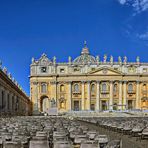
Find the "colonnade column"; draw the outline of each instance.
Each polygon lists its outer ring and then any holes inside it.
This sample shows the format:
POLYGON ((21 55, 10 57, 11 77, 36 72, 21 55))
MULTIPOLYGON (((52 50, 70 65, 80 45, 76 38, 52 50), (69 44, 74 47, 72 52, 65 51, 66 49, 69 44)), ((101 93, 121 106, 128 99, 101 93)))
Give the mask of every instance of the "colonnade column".
POLYGON ((110 81, 110 93, 109 106, 109 110, 113 110, 113 81, 110 81))
POLYGON ((81 84, 82 84, 82 88, 81 93, 82 91, 81 95, 82 93, 82 98, 81 109, 84 110, 85 110, 85 96, 84 83, 86 82, 82 81, 81 84))
POLYGON ((119 105, 118 109, 120 109, 121 111, 122 107, 122 81, 120 81, 119 84, 119 105))
POLYGON ((137 81, 136 90, 136 109, 140 109, 139 105, 140 101, 140 95, 139 97, 140 92, 139 94, 140 90, 139 87, 140 89, 139 84, 141 82, 137 81))
POLYGON ((68 98, 68 110, 71 111, 71 107, 72 97, 72 84, 71 83, 73 82, 70 82, 72 81, 68 82, 69 87, 68 98))
POLYGON ((124 81, 123 88, 124 92, 123 97, 123 103, 124 107, 123 105, 123 110, 126 110, 127 108, 127 89, 126 84, 127 86, 127 81, 124 81))
POLYGON ((8 91, 6 89, 4 92, 4 98, 3 102, 4 100, 4 104, 5 108, 4 106, 4 112, 7 112, 8 105, 7 98, 8 91))
POLYGON ((87 82, 88 85, 87 90, 88 88, 87 92, 88 96, 87 98, 88 100, 88 104, 87 109, 90 110, 90 102, 91 102, 90 98, 91 100, 90 95, 90 81, 87 82))
POLYGON ((100 81, 97 81, 97 89, 96 93, 97 91, 96 98, 96 111, 99 111, 100 109, 100 81))
POLYGON ((11 93, 10 92, 9 99, 9 110, 12 111, 12 98, 13 94, 11 93))

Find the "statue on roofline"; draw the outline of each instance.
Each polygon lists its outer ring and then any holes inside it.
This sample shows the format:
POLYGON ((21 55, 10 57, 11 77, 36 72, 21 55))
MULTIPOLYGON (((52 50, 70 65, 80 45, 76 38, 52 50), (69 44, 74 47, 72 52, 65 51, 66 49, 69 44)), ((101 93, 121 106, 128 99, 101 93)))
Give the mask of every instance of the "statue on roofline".
POLYGON ((127 62, 127 58, 128 57, 124 56, 124 61, 125 65, 127 62))
POLYGON ((34 57, 33 56, 32 59, 32 65, 35 61, 34 57))
POLYGON ((106 63, 107 59, 107 55, 105 53, 104 58, 104 63, 106 63))
POLYGON ((96 60, 98 64, 100 61, 100 57, 98 56, 100 55, 96 56, 96 60))
POLYGON ((56 62, 56 57, 54 55, 53 60, 54 65, 56 62))
POLYGON ((70 55, 68 58, 68 62, 71 63, 72 59, 70 55))
POLYGON ((138 64, 140 62, 140 58, 141 57, 137 56, 136 61, 138 64))
POLYGON ((111 54, 110 58, 110 62, 112 65, 113 61, 113 56, 111 54))
POLYGON ((118 61, 121 65, 122 61, 121 56, 118 57, 118 61))

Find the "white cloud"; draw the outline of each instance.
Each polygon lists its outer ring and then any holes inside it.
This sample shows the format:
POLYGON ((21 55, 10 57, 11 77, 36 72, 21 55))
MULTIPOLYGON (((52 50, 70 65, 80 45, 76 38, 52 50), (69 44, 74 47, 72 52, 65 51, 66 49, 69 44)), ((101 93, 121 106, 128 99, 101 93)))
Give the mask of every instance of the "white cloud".
POLYGON ((138 13, 148 10, 148 0, 118 0, 119 3, 123 5, 125 5, 132 6, 134 10, 138 13))
POLYGON ((126 2, 126 0, 119 0, 120 5, 121 4, 125 4, 126 2))
POLYGON ((143 40, 148 40, 148 31, 142 34, 138 35, 139 38, 143 40))

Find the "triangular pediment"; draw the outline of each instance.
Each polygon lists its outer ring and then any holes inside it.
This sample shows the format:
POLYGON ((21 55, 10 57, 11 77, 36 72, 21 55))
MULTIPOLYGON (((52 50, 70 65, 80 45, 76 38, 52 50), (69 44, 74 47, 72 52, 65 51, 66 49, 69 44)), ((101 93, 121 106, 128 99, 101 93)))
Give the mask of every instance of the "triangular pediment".
POLYGON ((106 67, 103 67, 99 68, 95 70, 90 71, 88 74, 95 75, 123 75, 123 73, 119 71, 113 69, 113 68, 106 67))
POLYGON ((47 65, 51 63, 52 63, 48 58, 46 54, 42 54, 41 58, 39 59, 38 63, 40 63, 40 65, 47 65))

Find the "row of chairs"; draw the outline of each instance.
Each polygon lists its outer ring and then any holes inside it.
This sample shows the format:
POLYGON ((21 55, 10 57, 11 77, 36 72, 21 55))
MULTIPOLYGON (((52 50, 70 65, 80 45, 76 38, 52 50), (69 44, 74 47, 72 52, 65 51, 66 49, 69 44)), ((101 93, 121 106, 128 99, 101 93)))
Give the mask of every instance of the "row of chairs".
POLYGON ((79 120, 73 120, 68 118, 60 117, 29 117, 25 116, 26 117, 23 117, 1 118, 0 127, 0 148, 113 148, 111 147, 118 148, 122 148, 122 141, 119 139, 110 140, 108 136, 108 135, 103 134, 105 135, 99 133, 98 131, 94 130, 78 121, 79 120))
POLYGON ((105 128, 109 130, 116 131, 114 132, 119 132, 123 134, 126 134, 132 137, 132 136, 135 137, 139 137, 136 139, 140 139, 140 140, 144 139, 148 139, 148 118, 144 117, 139 118, 141 117, 136 118, 132 117, 126 118, 105 118, 101 117, 103 118, 85 118, 81 119, 83 118, 80 119, 87 122, 90 122, 100 126, 101 127, 105 128))

